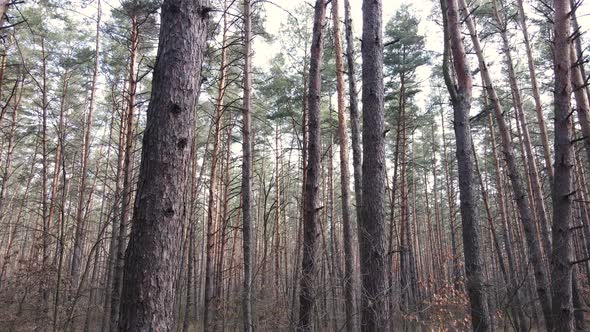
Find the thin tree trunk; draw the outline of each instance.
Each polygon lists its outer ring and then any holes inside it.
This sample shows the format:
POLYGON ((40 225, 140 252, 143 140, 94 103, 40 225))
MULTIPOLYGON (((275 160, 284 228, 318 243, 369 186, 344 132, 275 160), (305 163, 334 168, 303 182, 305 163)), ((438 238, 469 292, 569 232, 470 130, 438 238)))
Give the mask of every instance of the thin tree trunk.
MULTIPOLYGON (((217 210, 215 207, 217 193, 216 189, 217 185, 217 177, 219 153, 221 140, 222 116, 225 108, 224 101, 226 87, 227 61, 227 32, 228 28, 227 13, 223 14, 223 28, 219 84, 216 105, 215 124, 213 148, 212 154, 207 214, 206 237, 205 291, 203 325, 204 330, 207 331, 214 328, 215 313, 214 306, 214 266, 215 234, 214 221, 216 218, 217 210)), ((224 0, 224 9, 227 10, 226 2, 224 0)))
POLYGON ((500 16, 497 1, 493 0, 494 12, 495 19, 498 24, 502 40, 503 50, 505 57, 507 72, 517 118, 521 125, 522 129, 522 139, 524 146, 525 153, 529 174, 528 178, 531 190, 533 202, 530 206, 535 206, 539 223, 541 230, 541 237, 544 251, 547 256, 551 249, 551 245, 549 225, 550 221, 547 215, 539 174, 537 169, 536 158, 532 146, 530 134, 524 112, 521 92, 518 86, 512 58, 512 54, 507 34, 506 22, 500 16))
POLYGON ((350 204, 350 181, 349 158, 349 148, 347 124, 347 118, 345 104, 345 96, 344 67, 342 55, 340 20, 338 0, 332 0, 332 20, 334 40, 334 51, 336 62, 337 92, 338 122, 339 149, 342 205, 342 221, 345 263, 345 271, 343 276, 345 297, 345 327, 347 331, 353 331, 356 325, 354 319, 354 299, 353 290, 355 286, 354 282, 353 271, 354 253, 352 247, 353 242, 352 235, 350 204))
POLYGON ((354 52, 355 54, 352 29, 352 22, 350 4, 349 0, 344 0, 345 14, 345 23, 346 51, 349 94, 349 102, 351 121, 352 142, 355 197, 357 216, 357 221, 360 220, 360 216, 362 201, 362 163, 361 140, 360 115, 358 108, 358 101, 354 52))
POLYGON ((95 46, 95 53, 94 66, 91 87, 89 105, 89 110, 86 116, 84 137, 81 154, 81 161, 78 203, 75 220, 75 233, 73 253, 70 273, 72 280, 72 289, 78 288, 82 256, 82 252, 84 247, 85 235, 85 224, 84 215, 86 199, 86 189, 88 161, 90 150, 90 146, 93 118, 93 114, 95 109, 96 89, 99 71, 99 65, 101 10, 101 1, 97 0, 97 16, 95 46))
MULTIPOLYGON (((517 277, 517 271, 514 252, 513 250, 511 238, 508 228, 508 214, 504 194, 504 188, 502 178, 502 173, 500 169, 500 163, 496 146, 496 141, 491 112, 488 115, 488 125, 490 132, 490 140, 492 147, 492 153, 494 161, 498 205, 500 210, 501 224, 504 233, 503 240, 507 256, 509 270, 510 272, 510 284, 513 288, 518 290, 517 277)), ((528 330, 528 325, 523 316, 519 323, 522 330, 528 330)), ((512 296, 519 297, 519 293, 518 291, 512 296)), ((521 315, 517 312, 519 316, 521 315)))
POLYGON ((129 70, 128 94, 127 105, 125 131, 125 145, 123 167, 122 173, 123 179, 123 183, 121 199, 121 205, 118 234, 116 258, 113 276, 113 283, 111 297, 110 331, 114 332, 119 330, 119 320, 122 290, 124 283, 125 244, 127 236, 127 225, 132 205, 133 170, 134 153, 133 148, 134 144, 134 124, 137 82, 136 79, 136 66, 139 41, 139 35, 137 17, 132 17, 131 48, 129 70))
POLYGON ((552 179, 554 175, 553 164, 551 160, 551 153, 545 120, 543 113, 541 98, 539 88, 536 77, 536 71, 530 43, 525 13, 524 11, 523 0, 517 0, 519 17, 519 21, 523 35, 524 43, 527 56, 527 61, 533 97, 535 102, 535 111, 540 132, 544 155, 545 167, 550 179, 552 179))
POLYGON ((251 198, 252 190, 252 139, 250 133, 252 129, 251 122, 251 110, 252 104, 251 97, 252 83, 251 48, 252 31, 251 24, 251 4, 250 0, 245 0, 243 5, 244 27, 244 74, 242 136, 243 140, 242 178, 243 249, 244 269, 244 288, 243 311, 244 317, 243 328, 245 332, 251 332, 254 328, 254 324, 252 314, 252 214, 252 202, 251 198))
MULTIPOLYGON (((104 312, 101 324, 101 331, 110 331, 111 315, 113 313, 112 306, 112 299, 113 291, 115 291, 114 284, 115 275, 116 271, 119 236, 120 222, 120 206, 122 178, 124 163, 124 155, 125 135, 124 131, 126 111, 121 110, 120 129, 117 145, 117 157, 116 170, 113 199, 111 203, 112 214, 111 221, 111 238, 108 256, 108 264, 105 288, 104 308, 104 312)), ((114 125, 114 113, 111 122, 111 132, 114 125)), ((105 171, 107 173, 108 167, 105 171)))
POLYGON ((577 57, 572 46, 571 55, 571 67, 572 65, 571 73, 572 89, 574 93, 576 104, 576 109, 583 138, 584 147, 588 165, 590 165, 590 102, 587 94, 585 77, 583 73, 582 65, 584 60, 577 57))
MULTIPOLYGON (((44 39, 41 39, 42 59, 42 79, 41 94, 42 124, 41 142, 42 150, 42 183, 41 187, 42 221, 42 266, 45 270, 49 262, 49 245, 50 236, 49 231, 50 225, 49 212, 48 210, 49 204, 47 188, 48 172, 48 152, 47 123, 49 103, 47 81, 47 60, 48 56, 45 50, 45 46, 44 39)), ((45 286, 47 285, 40 284, 41 296, 42 296, 44 316, 48 314, 49 306, 48 308, 49 293, 45 286)))
MULTIPOLYGON (((2 173, 2 184, 0 188, 0 221, 2 221, 4 214, 4 206, 5 194, 12 172, 12 157, 16 144, 15 140, 18 116, 22 94, 22 85, 23 81, 20 78, 17 83, 21 86, 17 92, 17 96, 12 107, 12 116, 5 162, 4 169, 2 173)), ((21 208, 18 213, 13 225, 8 229, 8 241, 0 270, 0 290, 2 289, 4 277, 6 270, 10 260, 13 244, 16 237, 20 218, 21 208)), ((28 196, 29 189, 33 177, 31 175, 28 179, 25 191, 25 203, 28 196)))

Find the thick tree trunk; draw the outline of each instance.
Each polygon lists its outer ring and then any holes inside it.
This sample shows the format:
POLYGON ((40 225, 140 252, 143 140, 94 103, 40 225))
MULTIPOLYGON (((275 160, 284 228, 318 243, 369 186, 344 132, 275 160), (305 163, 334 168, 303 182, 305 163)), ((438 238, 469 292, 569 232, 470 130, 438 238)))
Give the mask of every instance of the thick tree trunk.
POLYGON ((383 59, 382 4, 380 0, 364 0, 362 7, 363 11, 362 54, 362 70, 363 134, 362 193, 361 218, 359 222, 359 239, 362 287, 361 312, 361 331, 384 331, 389 329, 389 320, 387 299, 390 295, 387 289, 385 239, 385 217, 384 213, 386 172, 385 157, 385 141, 383 59))
POLYGON ((324 0, 317 0, 315 4, 314 22, 312 40, 310 51, 309 83, 308 106, 308 161, 306 170, 305 183, 303 228, 303 242, 302 273, 300 281, 300 304, 298 328, 303 331, 312 331, 312 314, 316 295, 314 291, 314 284, 316 273, 317 227, 319 211, 319 192, 321 165, 321 138, 320 117, 321 87, 321 70, 323 54, 325 10, 324 0))
POLYGON ((554 142, 555 156, 555 173, 552 192, 554 223, 552 228, 553 248, 551 256, 551 284, 553 316, 553 326, 555 331, 574 331, 574 314, 572 302, 572 265, 573 255, 571 229, 572 223, 572 207, 575 190, 573 184, 573 148, 572 141, 573 127, 570 119, 571 95, 572 91, 571 78, 571 54, 570 20, 571 10, 570 1, 554 1, 554 55, 554 113, 555 138, 554 142))
MULTIPOLYGON (((477 203, 475 189, 475 167, 471 132, 469 118, 469 111, 471 107, 472 91, 472 80, 461 35, 460 20, 459 20, 457 0, 447 0, 446 5, 442 0, 443 14, 446 6, 446 17, 443 16, 444 28, 448 30, 457 82, 456 86, 449 84, 450 78, 445 78, 453 106, 454 112, 454 128, 457 148, 456 153, 459 175, 460 207, 463 230, 463 236, 467 290, 471 305, 471 314, 473 331, 491 331, 492 327, 488 305, 482 262, 480 232, 477 214, 477 203)), ((448 66, 448 62, 444 62, 443 67, 448 66)))
POLYGON ((129 244, 127 252, 122 297, 120 331, 173 330, 175 326, 173 311, 180 249, 182 224, 185 218, 186 191, 190 153, 189 145, 194 135, 194 113, 200 88, 200 76, 206 38, 208 9, 201 1, 167 0, 163 3, 157 62, 154 71, 153 85, 143 142, 142 160, 139 176, 137 199, 129 244))

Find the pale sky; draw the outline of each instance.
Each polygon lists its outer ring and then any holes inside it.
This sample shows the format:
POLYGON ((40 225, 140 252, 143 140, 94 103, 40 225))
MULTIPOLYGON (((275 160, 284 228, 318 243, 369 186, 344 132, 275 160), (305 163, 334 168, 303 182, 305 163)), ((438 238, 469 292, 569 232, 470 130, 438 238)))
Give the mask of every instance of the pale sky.
MULTIPOLYGON (((411 4, 416 10, 415 15, 421 19, 420 32, 427 36, 427 27, 432 27, 432 23, 428 23, 428 16, 431 12, 432 8, 432 2, 427 0, 423 1, 400 0, 396 1, 386 0, 383 3, 383 21, 385 25, 402 4, 411 4)), ((281 23, 285 23, 288 17, 284 10, 290 11, 299 6, 306 3, 313 5, 313 0, 279 0, 275 2, 282 7, 282 9, 272 4, 265 4, 266 18, 265 26, 268 32, 273 35, 278 33, 281 23)), ((278 48, 266 47, 263 42, 259 41, 257 46, 255 41, 254 50, 256 53, 254 61, 255 65, 262 66, 277 53, 278 48)), ((361 11, 362 0, 350 0, 352 17, 355 37, 360 37, 362 26, 362 9, 361 11)), ((427 38, 427 48, 438 47, 437 38, 427 38)), ((340 14, 344 17, 343 1, 339 1, 341 9, 340 14)), ((435 26, 437 33, 439 29, 435 26)))

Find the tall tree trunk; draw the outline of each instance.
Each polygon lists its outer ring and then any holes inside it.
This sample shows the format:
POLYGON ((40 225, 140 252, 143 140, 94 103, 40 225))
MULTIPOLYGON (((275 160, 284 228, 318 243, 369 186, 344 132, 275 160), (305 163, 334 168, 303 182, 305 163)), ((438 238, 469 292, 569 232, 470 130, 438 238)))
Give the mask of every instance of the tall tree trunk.
MULTIPOLYGON (((125 135, 124 131, 125 123, 125 117, 126 111, 122 109, 119 121, 121 130, 119 132, 119 136, 117 142, 117 150, 116 173, 114 181, 114 190, 113 199, 111 203, 112 214, 111 221, 111 237, 108 258, 108 267, 106 273, 105 296, 103 305, 104 313, 101 324, 101 331, 111 331, 110 326, 112 321, 111 316, 114 312, 112 309, 113 291, 120 291, 120 287, 115 288, 114 284, 118 271, 116 267, 118 262, 118 251, 117 247, 119 242, 120 216, 120 206, 122 178, 124 163, 124 157, 125 135)), ((111 122, 111 131, 114 124, 114 113, 111 122)), ((113 100, 113 108, 116 109, 116 102, 113 100)), ((116 313, 118 315, 118 307, 116 313)), ((114 320, 117 321, 118 317, 114 320)))
POLYGON ((300 281, 300 304, 298 328, 303 331, 311 331, 313 327, 312 313, 314 308, 314 302, 316 295, 314 291, 314 286, 316 274, 317 228, 319 212, 319 192, 321 165, 321 138, 320 117, 321 87, 321 70, 323 54, 325 10, 324 0, 316 0, 312 41, 310 54, 308 108, 308 161, 306 170, 305 183, 303 228, 303 242, 302 273, 300 281))
POLYGON ((118 233, 116 257, 113 276, 113 283, 111 297, 110 331, 114 332, 119 330, 119 320, 124 273, 125 253, 125 244, 127 236, 127 224, 129 220, 130 210, 132 208, 133 184, 132 176, 133 172, 134 150, 133 152, 134 140, 134 124, 137 82, 136 71, 137 55, 139 44, 139 25, 136 16, 132 17, 131 50, 130 56, 127 104, 125 131, 125 145, 123 167, 122 171, 123 183, 121 198, 121 205, 118 222, 119 228, 118 233))
MULTIPOLYGON (((52 224, 56 209, 61 201, 56 198, 58 194, 60 177, 60 163, 61 165, 64 150, 61 148, 65 143, 62 138, 65 128, 66 112, 68 107, 66 102, 68 94, 69 82, 71 76, 71 72, 66 71, 63 75, 61 87, 60 103, 57 130, 58 139, 55 149, 54 164, 53 175, 49 192, 49 198, 50 196, 48 211, 48 225, 52 224)), ((55 253, 53 259, 55 265, 58 253, 65 244, 61 241, 56 241, 55 248, 55 253)), ((64 221, 60 214, 57 219, 56 229, 61 229, 60 224, 64 221)))
POLYGON ((574 331, 574 314, 572 302, 572 264, 573 256, 571 231, 572 221, 572 207, 575 190, 573 186, 573 164, 574 166, 572 139, 573 126, 570 120, 571 112, 571 95, 572 91, 571 78, 571 60, 570 56, 571 48, 570 25, 571 7, 569 1, 554 1, 554 47, 553 51, 555 84, 554 89, 554 115, 555 137, 554 143, 555 155, 555 173, 552 192, 554 223, 552 228, 553 248, 551 255, 551 284, 553 315, 553 326, 555 331, 574 331))
POLYGON ((353 243, 352 234, 350 204, 350 181, 349 158, 349 148, 347 124, 347 118, 345 104, 345 96, 344 67, 342 55, 340 20, 338 0, 332 0, 332 20, 334 40, 334 51, 336 62, 337 92, 338 122, 338 132, 340 148, 340 169, 341 185, 342 207, 342 221, 345 263, 345 269, 343 277, 344 282, 345 302, 345 327, 347 331, 352 331, 355 329, 354 314, 354 299, 353 290, 355 286, 353 274, 354 268, 353 264, 354 260, 354 253, 352 247, 353 243))
POLYGON ((364 0, 362 7, 363 11, 362 54, 362 72, 363 132, 362 195, 361 218, 359 222, 359 238, 362 284, 361 331, 383 331, 389 329, 389 319, 387 301, 389 294, 387 289, 385 240, 385 217, 384 213, 386 172, 385 157, 385 142, 383 65, 382 1, 378 0, 364 0))
POLYGON ((553 164, 551 160, 551 152, 549 144, 549 140, 545 120, 543 113, 541 97, 539 88, 536 77, 536 71, 530 43, 525 13, 524 11, 523 0, 517 0, 520 27, 522 31, 527 57, 527 61, 533 97, 535 104, 535 111, 540 132, 544 155, 545 167, 550 179, 552 179, 554 175, 553 164))
MULTIPOLYGON (((23 79, 19 78, 17 81, 17 91, 14 103, 12 106, 12 114, 8 140, 8 144, 6 152, 6 158, 1 178, 2 179, 2 183, 0 187, 0 221, 3 221, 4 214, 4 202, 6 197, 6 193, 9 181, 13 172, 12 167, 12 159, 15 147, 16 147, 16 136, 17 122, 19 113, 22 94, 22 89, 23 79)), ((21 208, 18 213, 13 225, 10 226, 8 232, 8 239, 5 252, 0 269, 0 290, 2 289, 3 283, 3 278, 10 260, 12 248, 16 237, 20 218, 21 208)), ((29 176, 25 191, 25 202, 29 191, 31 181, 33 177, 29 176)))
MULTIPOLYGON (((49 103, 47 81, 47 60, 48 56, 45 49, 45 42, 43 38, 41 41, 42 57, 41 109, 42 109, 42 131, 41 136, 42 158, 41 202, 42 208, 42 266, 45 270, 49 262, 50 221, 48 208, 49 204, 47 183, 48 181, 48 149, 47 124, 49 103)), ((44 317, 48 314, 49 306, 48 308, 49 293, 44 284, 40 285, 43 304, 44 317)))
MULTIPOLYGON (((465 263, 465 270, 467 281, 467 290, 471 305, 471 313, 472 327, 474 331, 492 331, 492 326, 488 306, 482 262, 480 232, 477 214, 477 203, 475 189, 475 169, 471 131, 469 119, 469 111, 471 107, 472 91, 472 80, 461 35, 461 31, 458 10, 457 0, 447 0, 446 4, 441 0, 443 15, 444 28, 448 33, 457 81, 456 85, 452 84, 448 69, 444 69, 445 75, 445 82, 450 93, 454 111, 454 128, 457 148, 456 153, 459 175, 460 207, 463 230, 463 236, 465 263)), ((443 59, 443 68, 449 66, 447 50, 443 59)), ((445 38, 446 50, 449 43, 445 38)))
POLYGON ((301 249, 303 230, 303 220, 305 213, 305 199, 307 178, 308 148, 308 101, 308 86, 309 80, 308 76, 309 72, 308 65, 308 55, 307 51, 308 47, 308 40, 305 39, 304 54, 302 74, 302 116, 301 129, 302 133, 301 152, 302 177, 301 190, 301 201, 299 213, 300 221, 298 224, 297 233, 297 237, 295 249, 295 261, 293 264, 293 269, 294 271, 292 280, 291 313, 290 321, 295 325, 298 321, 297 314, 298 314, 297 305, 298 283, 300 280, 299 276, 300 258, 302 256, 301 249))
POLYGON ((573 47, 572 47, 570 56, 572 69, 571 70, 571 75, 572 89, 574 93, 576 104, 576 109, 583 138, 584 147, 588 165, 590 165, 590 103, 586 88, 586 82, 582 66, 584 60, 577 57, 573 47))
POLYGON ((461 282, 461 272, 459 252, 456 233, 457 232, 456 217, 456 194, 453 182, 451 178, 451 171, 449 165, 449 158, 445 128, 444 114, 441 108, 441 125, 442 131, 444 170, 446 192, 451 242, 451 279, 454 288, 458 291, 462 289, 461 282))
POLYGON ((252 83, 251 46, 252 33, 251 20, 251 4, 250 0, 244 0, 243 8, 244 24, 244 78, 242 124, 243 154, 242 163, 242 209, 243 219, 243 247, 244 273, 243 326, 244 332, 251 332, 254 328, 252 313, 252 214, 252 201, 251 197, 252 191, 252 139, 250 133, 252 129, 251 122, 251 111, 252 103, 251 99, 252 83))
POLYGON ((399 117, 397 120, 400 124, 398 127, 399 142, 401 149, 398 159, 401 167, 400 174, 400 223, 399 246, 400 256, 399 260, 400 274, 400 306, 403 314, 408 314, 411 309, 411 294, 409 284, 409 280, 411 276, 410 269, 410 254, 411 256, 409 241, 409 214, 407 180, 407 154, 406 150, 408 142, 406 133, 405 96, 404 75, 403 72, 400 76, 399 107, 399 117))
MULTIPOLYGON (((460 275, 460 269, 458 259, 458 253, 456 240, 455 213, 455 200, 453 184, 450 178, 449 170, 445 128, 444 113, 441 107, 441 121, 443 148, 444 172, 447 192, 448 212, 450 223, 452 257, 451 276, 454 288, 459 291, 461 289, 459 281, 460 275)), ((450 38, 451 38, 447 20, 447 2, 444 0, 440 1, 443 18, 443 33, 444 37, 443 44, 443 61, 442 70, 446 87, 455 86, 454 77, 450 72, 451 44, 450 38)), ((455 89, 448 89, 453 97, 455 89)))
POLYGON ((275 202, 275 222, 274 251, 275 255, 274 260, 275 264, 274 293, 276 301, 280 301, 280 277, 281 235, 281 213, 282 203, 281 199, 282 189, 282 184, 281 180, 282 174, 282 167, 279 127, 278 121, 275 125, 275 202))
POLYGON ((85 233, 85 224, 84 215, 86 199, 86 188, 88 161, 90 150, 90 146, 93 118, 95 107, 96 87, 98 78, 99 68, 99 60, 101 12, 101 1, 97 0, 97 20, 96 27, 94 68, 93 73, 91 87, 88 113, 86 117, 85 126, 84 139, 81 154, 81 165, 80 172, 81 174, 79 186, 78 204, 76 214, 75 224, 76 226, 72 261, 70 274, 72 279, 72 288, 77 289, 80 275, 80 264, 82 257, 82 252, 84 247, 85 233))
MULTIPOLYGON (((492 152, 494 163, 495 174, 498 205, 500 212, 501 224, 503 231, 503 240, 508 262, 510 281, 509 286, 517 290, 515 294, 512 295, 516 297, 515 301, 519 301, 518 297, 520 296, 518 289, 517 278, 517 266, 508 227, 508 219, 509 219, 505 201, 502 177, 502 173, 500 167, 500 160, 497 153, 495 133, 493 125, 493 121, 491 113, 488 113, 488 125, 490 132, 490 142, 492 146, 492 152)), ((522 330, 528 330, 528 325, 524 317, 519 318, 519 323, 522 330)), ((517 315, 521 316, 523 308, 518 309, 517 315)))
MULTIPOLYGON (((206 251, 205 274, 205 291, 203 325, 204 330, 214 329, 213 325, 215 320, 214 295, 214 290, 215 286, 214 282, 215 228, 216 215, 218 212, 216 207, 217 197, 217 177, 221 140, 222 120, 225 107, 224 100, 226 88, 227 62, 227 36, 228 26, 227 13, 224 12, 223 17, 220 73, 218 89, 218 93, 216 101, 216 112, 214 117, 215 123, 213 149, 211 159, 211 165, 206 230, 206 251)), ((225 0, 223 9, 227 11, 227 3, 225 0)))
POLYGON ((493 0, 494 12, 494 16, 499 28, 502 40, 503 52, 504 52, 507 72, 517 118, 521 124, 522 130, 522 139, 524 146, 525 154, 524 158, 527 162, 529 175, 528 180, 530 184, 531 191, 534 204, 531 206, 535 206, 541 231, 541 237, 544 251, 547 256, 551 249, 551 245, 549 225, 550 221, 547 215, 539 174, 537 169, 536 158, 533 149, 527 123, 524 112, 521 92, 517 82, 511 50, 507 34, 507 29, 505 19, 500 16, 500 12, 504 8, 498 8, 497 0, 493 0))
POLYGON ((358 106, 358 99, 356 79, 356 68, 354 55, 355 53, 354 48, 350 2, 349 0, 344 0, 345 14, 345 25, 346 49, 347 66, 349 94, 349 102, 351 122, 353 161, 354 185, 357 221, 360 220, 360 215, 362 203, 362 162, 361 139, 360 116, 358 106))
POLYGON ((543 263, 543 255, 537 237, 533 212, 529 203, 526 190, 516 160, 510 132, 503 115, 503 111, 489 72, 472 16, 468 14, 468 8, 464 0, 460 0, 462 9, 464 11, 465 21, 470 33, 475 52, 478 58, 479 67, 483 81, 486 86, 486 91, 488 99, 491 103, 496 121, 499 127, 503 151, 508 170, 508 174, 518 209, 521 222, 523 225, 530 255, 535 272, 536 288, 543 311, 548 330, 551 330, 551 305, 547 288, 548 282, 544 264, 543 263))
POLYGON ((120 331, 163 330, 175 330, 175 318, 173 314, 174 300, 183 223, 186 215, 186 190, 189 171, 190 143, 193 139, 195 115, 201 80, 200 76, 206 39, 208 8, 200 1, 176 0, 166 0, 162 6, 158 59, 154 71, 153 85, 143 142, 143 148, 137 197, 129 245, 127 252, 122 295, 120 331), (166 56, 173 53, 177 56, 166 56))

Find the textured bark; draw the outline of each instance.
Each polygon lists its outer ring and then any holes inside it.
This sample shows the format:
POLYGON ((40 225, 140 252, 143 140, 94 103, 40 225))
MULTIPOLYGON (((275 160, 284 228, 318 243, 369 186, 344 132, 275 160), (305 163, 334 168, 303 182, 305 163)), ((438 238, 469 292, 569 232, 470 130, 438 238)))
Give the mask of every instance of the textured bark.
MULTIPOLYGON (((449 85, 450 79, 445 79, 450 94, 454 112, 454 128, 456 140, 456 154, 459 176, 460 206, 465 262, 466 284, 471 306, 471 313, 472 327, 474 331, 491 331, 492 327, 488 305, 481 252, 480 227, 478 223, 477 209, 474 155, 469 117, 469 112, 471 105, 473 83, 462 40, 457 0, 446 0, 446 17, 444 17, 444 27, 448 30, 452 55, 457 81, 457 86, 449 85)), ((442 65, 447 66, 448 62, 442 65)), ((443 3, 443 12, 445 7, 443 3)))
POLYGON ((573 185, 573 150, 572 141, 573 127, 570 119, 571 95, 572 91, 571 78, 571 65, 570 12, 571 8, 570 1, 554 1, 554 50, 554 115, 555 137, 554 141, 555 159, 555 175, 552 189, 553 211, 554 218, 552 230, 553 246, 551 256, 551 274, 552 310, 554 331, 574 331, 574 314, 572 300, 572 269, 573 251, 571 230, 572 222, 573 198, 575 191, 573 185))
POLYGON ((468 9, 465 0, 460 0, 462 9, 465 15, 465 19, 478 60, 480 72, 485 85, 487 97, 491 105, 499 129, 503 152, 508 171, 508 175, 518 210, 521 222, 523 225, 530 256, 535 273, 535 277, 538 295, 548 330, 551 330, 551 306, 549 293, 547 289, 548 281, 547 275, 543 263, 543 256, 536 232, 534 215, 528 200, 527 193, 515 156, 510 130, 503 116, 503 110, 489 73, 481 45, 475 27, 472 15, 467 15, 468 9))
POLYGON ((361 293, 361 331, 384 331, 389 330, 389 320, 387 300, 388 295, 387 288, 385 240, 385 217, 384 212, 386 175, 385 164, 385 144, 383 60, 382 2, 378 0, 364 0, 362 7, 363 12, 362 53, 362 70, 363 134, 362 193, 361 218, 359 222, 359 240, 362 284, 361 293))
POLYGON ((543 113, 541 98, 539 88, 536 77, 536 71, 530 43, 525 14, 523 4, 523 0, 517 0, 520 28, 521 26, 527 56, 527 60, 532 92, 535 103, 535 108, 538 125, 540 132, 544 155, 545 167, 550 179, 552 179, 554 175, 553 164, 551 158, 551 153, 545 120, 543 113))
POLYGON ((315 4, 314 22, 312 40, 310 51, 308 109, 308 161, 306 171, 304 202, 303 235, 303 248, 302 265, 300 284, 300 304, 298 329, 304 331, 312 331, 312 313, 316 295, 314 289, 314 283, 316 275, 316 257, 318 232, 317 227, 319 219, 319 191, 321 172, 321 138, 320 117, 321 85, 321 69, 323 54, 324 25, 325 17, 325 5, 323 0, 317 0, 315 4))
POLYGON ((250 134, 251 130, 252 86, 251 42, 252 35, 251 20, 251 4, 250 0, 244 0, 243 8, 244 24, 244 78, 242 124, 243 154, 242 163, 242 203, 243 225, 243 248, 244 270, 244 300, 243 298, 244 331, 253 331, 252 304, 252 214, 251 185, 252 187, 252 139, 250 134))
POLYGON ((121 313, 120 331, 170 331, 175 329, 175 319, 173 315, 174 299, 179 260, 182 226, 185 217, 186 191, 189 168, 190 149, 188 144, 193 141, 195 112, 200 84, 200 76, 207 31, 207 9, 201 1, 167 0, 163 3, 157 60, 154 71, 153 85, 143 142, 143 148, 132 230, 126 257, 121 313))
POLYGON ((342 54, 339 6, 338 0, 332 0, 332 20, 334 40, 334 51, 336 66, 337 88, 338 127, 340 167, 342 207, 342 222, 345 266, 343 278, 344 282, 345 308, 345 327, 347 331, 353 331, 355 328, 354 313, 354 279, 353 274, 354 268, 353 264, 354 258, 352 232, 352 225, 350 203, 351 199, 350 186, 349 153, 349 148, 347 124, 347 118, 345 104, 345 97, 344 67, 342 54))

